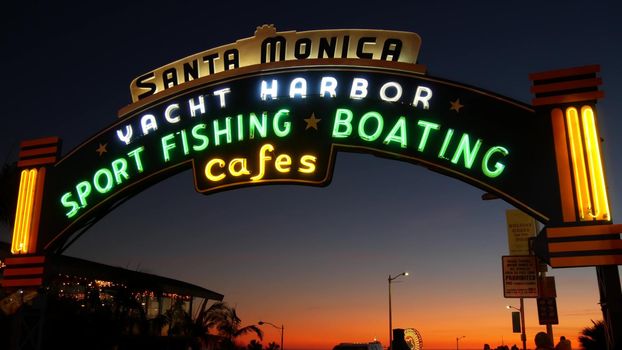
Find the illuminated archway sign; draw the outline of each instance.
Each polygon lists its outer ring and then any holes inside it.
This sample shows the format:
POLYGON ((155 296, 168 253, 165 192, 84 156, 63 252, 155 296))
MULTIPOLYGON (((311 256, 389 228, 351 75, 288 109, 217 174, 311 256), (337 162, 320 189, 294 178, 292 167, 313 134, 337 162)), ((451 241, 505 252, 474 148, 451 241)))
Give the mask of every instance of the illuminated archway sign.
POLYGON ((43 284, 46 253, 60 251, 115 206, 145 188, 184 169, 193 168, 196 190, 205 194, 246 186, 289 183, 322 186, 329 185, 337 152, 363 152, 417 164, 468 183, 505 200, 546 224, 534 244, 536 254, 554 267, 597 266, 604 316, 614 344, 622 343, 622 311, 619 305, 619 277, 616 265, 622 264, 622 225, 612 224, 605 182, 594 103, 602 97, 598 65, 532 74, 533 106, 472 87, 426 75, 425 67, 416 63, 421 38, 415 33, 372 30, 326 30, 303 32, 277 32, 272 26, 261 26, 255 36, 184 58, 138 77, 131 82, 132 104, 120 110, 118 120, 58 160, 60 138, 51 138, 23 141, 18 165, 22 170, 11 251, 20 257, 7 258, 2 287, 35 287, 43 284))
POLYGON ((367 152, 425 165, 431 169, 453 176, 506 198, 544 220, 558 215, 552 198, 538 198, 556 183, 542 180, 527 182, 526 178, 555 179, 534 173, 533 168, 553 170, 554 155, 549 148, 533 140, 546 140, 551 129, 527 106, 455 84, 413 73, 381 67, 363 67, 317 63, 312 66, 299 64, 294 68, 277 69, 209 83, 193 89, 188 89, 123 115, 119 121, 58 162, 48 178, 51 189, 45 205, 53 214, 45 225, 55 234, 70 230, 133 191, 136 186, 155 181, 192 166, 197 192, 208 193, 242 186, 275 183, 296 183, 322 186, 330 182, 336 151, 367 152))
MULTIPOLYGON (((133 103, 121 110, 117 121, 56 161, 57 139, 46 139, 23 143, 19 163, 24 170, 13 244, 14 254, 54 252, 67 244, 69 238, 142 189, 185 169, 193 168, 196 190, 204 194, 246 186, 289 183, 322 186, 329 185, 337 152, 363 152, 422 165, 429 169, 456 178, 502 198, 552 227, 571 222, 611 223, 593 110, 596 94, 575 101, 588 101, 576 107, 565 105, 565 111, 538 108, 476 88, 426 75, 425 67, 416 63, 420 40, 415 33, 366 30, 333 30, 302 32, 277 32, 272 26, 263 26, 250 38, 184 58, 136 78, 131 84, 133 103)), ((561 78, 543 76, 534 80, 534 91, 547 93, 535 106, 559 102, 554 95, 561 78)))

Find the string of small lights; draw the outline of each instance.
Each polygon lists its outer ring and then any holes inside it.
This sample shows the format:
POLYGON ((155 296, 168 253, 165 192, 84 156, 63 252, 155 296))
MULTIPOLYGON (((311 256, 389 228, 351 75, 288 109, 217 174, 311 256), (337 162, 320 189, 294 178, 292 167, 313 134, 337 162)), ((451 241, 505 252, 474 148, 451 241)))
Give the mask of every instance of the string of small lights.
MULTIPOLYGON (((105 280, 91 279, 79 276, 64 274, 58 274, 57 276, 47 289, 60 299, 69 300, 80 303, 81 307, 87 307, 87 305, 116 306, 120 301, 128 295, 137 305, 141 305, 145 311, 152 309, 160 310, 160 304, 165 304, 172 305, 173 303, 166 302, 166 298, 174 302, 182 302, 187 303, 192 300, 192 296, 164 292, 158 293, 152 290, 145 289, 137 290, 131 290, 126 283, 105 280)), ((122 302, 127 302, 125 298, 122 302)))

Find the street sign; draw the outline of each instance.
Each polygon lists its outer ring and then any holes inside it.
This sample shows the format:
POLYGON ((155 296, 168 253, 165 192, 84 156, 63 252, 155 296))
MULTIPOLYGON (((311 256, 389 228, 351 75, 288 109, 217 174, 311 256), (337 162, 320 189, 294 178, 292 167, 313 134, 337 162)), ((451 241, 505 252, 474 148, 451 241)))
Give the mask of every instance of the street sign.
POLYGON ((503 275, 504 297, 507 298, 538 298, 537 262, 536 256, 502 256, 503 275))
POLYGON ((529 238, 535 237, 537 231, 536 220, 532 217, 518 209, 508 209, 506 212, 506 216, 508 240, 509 252, 510 255, 529 255, 529 238))
POLYGON ((516 311, 518 312, 512 312, 512 325, 513 333, 521 333, 521 327, 520 325, 521 321, 520 316, 520 312, 516 311))
POLYGON ((554 298, 558 295, 556 295, 556 291, 555 278, 552 276, 547 276, 543 278, 540 278, 540 280, 538 284, 538 296, 541 297, 554 298))
POLYGON ((559 324, 556 303, 556 298, 552 297, 538 297, 537 300, 538 316, 540 325, 555 324, 559 324))

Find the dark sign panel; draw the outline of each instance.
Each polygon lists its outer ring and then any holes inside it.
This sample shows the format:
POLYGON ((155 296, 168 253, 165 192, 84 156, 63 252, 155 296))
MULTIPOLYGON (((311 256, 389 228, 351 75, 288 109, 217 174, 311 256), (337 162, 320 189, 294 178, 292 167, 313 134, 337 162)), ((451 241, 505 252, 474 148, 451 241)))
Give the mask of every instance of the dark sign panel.
POLYGON ((521 333, 521 325, 520 312, 513 312, 511 313, 512 319, 512 327, 513 333, 521 333))
POLYGON ((526 105, 473 88, 415 73, 375 67, 318 66, 314 65, 253 74, 193 86, 135 109, 61 159, 48 173, 44 203, 43 241, 48 249, 88 222, 110 210, 113 205, 143 188, 184 169, 193 168, 196 191, 208 193, 246 186, 289 183, 324 186, 330 182, 336 153, 340 151, 373 153, 381 156, 414 163, 459 179, 497 195, 545 222, 559 217, 557 197, 549 194, 558 188, 553 168, 554 156, 548 141, 551 132, 548 120, 540 118, 526 105))
POLYGON ((556 298, 552 297, 539 297, 537 299, 538 317, 540 325, 555 324, 559 324, 558 317, 556 302, 556 298))

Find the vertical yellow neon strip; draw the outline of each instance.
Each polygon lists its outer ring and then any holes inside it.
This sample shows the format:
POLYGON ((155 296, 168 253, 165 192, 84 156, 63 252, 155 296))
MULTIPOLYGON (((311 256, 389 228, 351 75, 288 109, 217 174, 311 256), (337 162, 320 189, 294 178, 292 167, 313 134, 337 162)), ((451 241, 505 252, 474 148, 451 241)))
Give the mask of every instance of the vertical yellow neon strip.
POLYGON ((23 254, 28 253, 29 242, 34 202, 34 197, 37 179, 37 169, 32 169, 28 170, 23 170, 21 173, 20 184, 13 236, 11 250, 12 254, 23 254))
POLYGON ((30 226, 29 237, 27 249, 29 253, 33 253, 37 251, 37 244, 41 211, 43 193, 46 171, 46 167, 38 168, 38 172, 36 180, 36 184, 34 192, 34 196, 32 218, 32 222, 30 226))
POLYGON ((609 206, 600 151, 598 134, 596 129, 595 120, 593 109, 589 106, 583 106, 581 110, 584 137, 587 156, 594 207, 592 217, 598 220, 610 220, 609 206))
POLYGON ((21 241, 20 237, 19 237, 22 231, 22 220, 24 208, 25 197, 24 193, 27 186, 28 176, 28 170, 22 170, 20 178, 20 183, 17 203, 12 242, 11 251, 12 254, 16 254, 20 251, 19 242, 21 241))
POLYGON ((21 250, 24 254, 28 252, 28 244, 32 219, 32 215, 34 200, 34 192, 36 187, 37 169, 32 169, 28 171, 28 180, 26 194, 26 198, 23 216, 24 223, 23 225, 19 243, 21 250))
POLYGON ((591 203, 584 156, 581 133, 577 108, 571 107, 566 110, 566 116, 572 163, 575 181, 575 189, 580 220, 583 221, 592 219, 591 215, 591 203))

